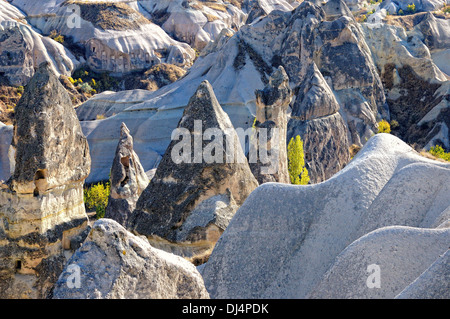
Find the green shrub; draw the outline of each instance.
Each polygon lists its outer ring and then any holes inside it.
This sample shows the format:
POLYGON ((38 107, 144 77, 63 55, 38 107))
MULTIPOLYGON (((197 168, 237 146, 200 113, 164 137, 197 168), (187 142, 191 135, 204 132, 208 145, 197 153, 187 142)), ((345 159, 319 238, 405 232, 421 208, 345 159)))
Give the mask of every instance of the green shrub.
POLYGON ((59 43, 64 44, 64 36, 60 35, 56 30, 52 30, 49 36, 50 38, 59 43))
POLYGON ((415 4, 409 4, 411 5, 407 5, 407 12, 411 14, 412 14, 416 12, 416 9, 415 4))
POLYGON ((92 93, 90 92, 94 89, 87 83, 83 83, 77 86, 77 89, 80 89, 82 92, 87 93, 92 93))
POLYGON ((95 210, 97 219, 103 218, 105 214, 108 202, 108 198, 110 193, 110 186, 109 182, 105 183, 100 183, 91 186, 84 189, 84 199, 85 205, 87 210, 95 210))
POLYGON ((298 134, 296 137, 291 139, 288 145, 288 169, 291 183, 298 185, 307 185, 310 180, 309 176, 308 171, 305 166, 303 142, 298 134))
POLYGON ((97 73, 91 70, 87 67, 81 67, 73 73, 72 77, 76 79, 74 84, 88 83, 93 90, 94 88, 96 92, 100 93, 107 90, 113 90, 111 91, 119 90, 120 79, 110 76, 108 72, 97 73))
POLYGON ((436 145, 436 146, 430 148, 429 153, 438 158, 445 159, 443 160, 450 161, 450 152, 445 152, 445 151, 440 145, 436 145))
POLYGON ((394 120, 391 120, 390 125, 391 129, 394 130, 398 128, 399 128, 400 125, 399 125, 398 121, 394 120))
POLYGON ((378 122, 378 132, 376 133, 389 133, 391 132, 391 128, 389 123, 385 120, 381 120, 383 121, 378 122))

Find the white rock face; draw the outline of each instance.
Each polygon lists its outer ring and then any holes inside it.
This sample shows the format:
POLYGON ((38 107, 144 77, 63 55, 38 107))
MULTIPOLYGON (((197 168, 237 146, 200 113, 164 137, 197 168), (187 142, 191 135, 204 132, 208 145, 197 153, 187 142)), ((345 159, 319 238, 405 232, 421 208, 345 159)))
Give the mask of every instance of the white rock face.
MULTIPOLYGON (((313 298, 343 298, 347 299, 354 298, 369 298, 374 299, 387 298, 392 299, 405 287, 411 283, 417 278, 447 249, 450 238, 450 228, 438 229, 425 229, 408 227, 392 226, 378 229, 364 236, 353 243, 337 256, 333 266, 329 269, 320 282, 308 297, 313 298), (379 269, 380 280, 368 277, 379 270, 368 269, 369 265, 376 265, 379 269), (367 285, 367 280, 371 284, 379 286, 370 289, 367 285)), ((430 295, 434 295, 435 291, 432 287, 429 291, 430 295)))
POLYGON ((236 30, 245 24, 249 11, 252 7, 253 3, 257 2, 264 9, 265 15, 274 10, 290 11, 295 7, 295 3, 291 4, 287 1, 279 0, 244 1, 240 7, 235 5, 229 1, 224 1, 220 0, 207 3, 199 1, 194 1, 172 0, 167 1, 151 0, 142 0, 138 1, 139 5, 149 12, 151 18, 159 18, 161 27, 168 33, 181 41, 189 43, 193 47, 199 49, 203 49, 210 41, 214 41, 224 28, 232 28, 236 30))
POLYGON ((398 138, 388 134, 377 134, 369 140, 363 148, 343 170, 323 183, 305 186, 295 186, 272 183, 262 185, 253 192, 238 211, 223 234, 202 271, 206 286, 212 298, 301 298, 329 296, 335 298, 393 298, 420 276, 439 256, 447 251, 450 240, 448 225, 450 200, 448 196, 450 189, 446 181, 450 176, 450 164, 435 161, 423 158, 398 138), (381 288, 369 288, 366 283, 371 273, 367 272, 367 267, 372 264, 379 265, 381 270, 381 288))
POLYGON ((385 24, 361 24, 364 32, 367 44, 372 52, 375 64, 381 69, 381 73, 384 73, 384 68, 387 64, 392 63, 399 67, 406 65, 411 66, 419 76, 429 81, 447 81, 446 77, 438 67, 432 61, 429 48, 422 42, 423 34, 420 38, 416 32, 408 34, 404 28, 385 24))
POLYGON ((444 255, 439 257, 425 272, 407 287, 402 292, 395 297, 401 299, 446 299, 450 298, 450 291, 448 288, 448 284, 450 280, 450 270, 448 266, 450 262, 450 253, 448 249, 444 255))
POLYGON ((95 222, 89 235, 83 244, 69 260, 66 267, 55 285, 53 299, 202 299, 209 298, 201 276, 193 264, 178 256, 153 248, 144 237, 135 236, 113 220, 104 218, 95 222), (71 280, 74 269, 78 269, 80 283, 79 288, 69 289, 67 283, 71 280))
POLYGON ((25 16, 16 8, 5 1, 0 1, 0 72, 4 74, 11 84, 15 86, 25 85, 32 76, 40 64, 44 62, 49 62, 54 73, 58 75, 63 75, 70 76, 72 71, 79 65, 79 61, 61 44, 47 37, 42 36, 24 20, 25 16))
POLYGON ((65 37, 71 37, 74 42, 85 45, 88 65, 94 70, 101 71, 109 71, 120 74, 148 68, 154 64, 162 62, 172 63, 181 66, 190 66, 195 56, 195 52, 188 44, 179 42, 173 39, 161 28, 147 19, 137 10, 125 3, 114 1, 106 1, 101 3, 93 2, 76 2, 72 4, 59 0, 50 2, 42 6, 31 0, 18 0, 11 3, 28 14, 29 23, 45 34, 50 34, 54 29, 65 37), (170 51, 176 49, 177 53, 177 59, 168 59, 170 51))

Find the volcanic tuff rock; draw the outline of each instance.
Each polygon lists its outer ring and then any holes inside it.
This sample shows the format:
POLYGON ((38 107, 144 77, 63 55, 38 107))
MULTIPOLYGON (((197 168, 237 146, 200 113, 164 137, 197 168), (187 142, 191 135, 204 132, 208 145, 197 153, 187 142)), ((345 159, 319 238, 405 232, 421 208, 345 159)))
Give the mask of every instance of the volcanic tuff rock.
POLYGON ((436 259, 436 261, 412 283, 395 297, 399 299, 439 299, 437 298, 446 299, 450 299, 450 291, 448 288, 448 284, 450 280, 450 269, 448 266, 450 262, 450 252, 448 249, 443 255, 436 259))
POLYGON ((218 238, 228 224, 237 209, 258 184, 251 172, 242 150, 238 137, 228 117, 219 104, 209 83, 204 80, 191 98, 178 125, 178 132, 173 134, 173 139, 162 159, 153 178, 138 200, 135 211, 130 215, 127 228, 135 232, 149 237, 152 245, 167 241, 167 249, 174 245, 174 253, 190 256, 198 254, 213 247, 218 238), (209 154, 213 158, 206 158, 209 154), (181 136, 181 141, 177 140, 181 136))
POLYGON ((389 134, 377 134, 369 140, 361 150, 343 170, 325 182, 313 185, 299 186, 271 183, 262 185, 254 191, 240 208, 217 243, 202 272, 206 287, 212 298, 306 298, 310 297, 357 298, 393 298, 409 285, 433 264, 439 256, 447 251, 450 240, 449 228, 450 214, 449 185, 446 181, 450 178, 450 164, 424 158, 399 139, 389 134), (371 289, 366 284, 372 271, 368 272, 367 267, 374 264, 381 268, 381 288, 371 289))
POLYGON ((22 86, 26 84, 33 75, 35 71, 42 62, 50 62, 53 73, 69 76, 79 63, 73 55, 65 48, 60 44, 50 38, 41 36, 26 22, 22 13, 6 1, 0 1, 0 74, 5 77, 11 85, 18 86, 22 86))
MULTIPOLYGON (((375 299, 386 298, 394 298, 406 287, 411 284, 426 270, 447 250, 450 239, 450 228, 436 229, 424 229, 413 227, 391 226, 378 229, 360 238, 346 248, 336 259, 333 265, 327 272, 320 283, 314 288, 309 297, 326 299, 335 298, 371 298, 375 299), (380 269, 380 288, 374 289, 368 288, 366 282, 373 271, 366 268, 370 265, 378 265, 380 269)), ((432 284, 428 294, 444 297, 447 291, 441 289, 435 290, 432 284)), ((376 283, 375 278, 368 280, 376 283)))
POLYGON ((134 236, 119 224, 111 219, 104 218, 95 222, 83 246, 77 250, 69 260, 66 267, 56 283, 53 295, 53 299, 190 299, 207 299, 209 296, 204 286, 203 280, 193 264, 180 257, 154 248, 150 245, 146 238, 134 236), (74 278, 74 274, 79 275, 79 282, 74 278), (68 283, 72 285, 70 289, 68 283))
POLYGON ((435 52, 439 55, 445 47, 446 40, 445 36, 450 30, 450 20, 437 19, 431 14, 424 14, 419 17, 422 21, 407 32, 403 27, 388 25, 371 26, 370 24, 363 25, 366 40, 371 50, 376 65, 379 69, 387 95, 387 99, 391 114, 391 120, 396 120, 400 126, 392 132, 410 144, 416 144, 421 148, 428 148, 436 144, 440 144, 447 148, 450 147, 449 123, 450 95, 450 82, 444 72, 435 64, 434 60, 440 62, 439 58, 434 59, 430 51, 435 52), (427 33, 421 33, 425 25, 432 30, 427 33))
POLYGON ((85 54, 87 63, 91 69, 98 71, 108 71, 120 74, 127 73, 134 70, 140 70, 148 68, 157 63, 164 62, 176 64, 182 66, 190 66, 195 56, 195 52, 188 44, 179 42, 173 39, 161 28, 147 19, 138 4, 111 1, 107 2, 64 1, 58 0, 43 4, 38 3, 32 0, 16 0, 11 2, 27 14, 29 23, 47 35, 54 30, 74 43, 83 45, 86 49, 85 54))
POLYGON ((139 160, 139 158, 133 149, 133 139, 126 125, 122 122, 120 133, 120 139, 116 151, 116 155, 113 161, 110 175, 110 181, 111 189, 105 214, 105 218, 113 219, 123 225, 125 225, 129 215, 134 210, 136 202, 144 189, 148 186, 149 180, 139 160))
POLYGON ((289 79, 283 67, 281 65, 272 75, 269 80, 269 84, 262 90, 256 90, 256 106, 257 104, 254 132, 253 143, 250 147, 250 154, 254 152, 259 154, 256 163, 250 162, 249 164, 252 172, 260 184, 267 182, 273 182, 290 183, 288 170, 286 145, 287 123, 287 110, 292 97, 292 92, 289 86, 289 79), (269 163, 263 163, 261 155, 266 157, 269 163), (277 158, 272 164, 270 158, 277 158), (264 129, 264 134, 260 133, 264 129))
POLYGON ((296 5, 295 1, 281 0, 252 0, 228 1, 218 0, 213 2, 209 1, 192 1, 172 0, 166 1, 152 0, 148 0, 139 2, 150 14, 150 19, 159 25, 169 34, 181 41, 188 43, 193 47, 200 50, 204 48, 210 41, 214 41, 219 33, 225 28, 231 28, 237 31, 247 21, 254 4, 263 9, 265 11, 260 15, 267 14, 273 10, 291 11, 296 5))
POLYGON ((83 231, 87 225, 87 217, 84 206, 83 195, 83 184, 90 171, 90 158, 87 140, 83 134, 69 97, 48 63, 43 63, 28 84, 22 97, 15 109, 15 119, 12 143, 9 151, 12 176, 2 187, 0 194, 0 236, 1 240, 0 253, 0 295, 4 298, 42 298, 47 296, 65 262, 65 254, 76 248, 83 239, 83 231))
MULTIPOLYGON (((316 144, 310 143, 311 157, 306 159, 309 166, 318 165, 319 176, 310 175, 313 182, 322 180, 337 172, 349 158, 344 149, 345 143, 362 145, 377 129, 377 121, 383 117, 388 117, 382 85, 360 27, 354 19, 339 12, 349 12, 342 2, 337 3, 342 10, 333 11, 305 1, 291 12, 276 10, 249 25, 245 25, 231 37, 223 33, 216 46, 211 46, 207 54, 200 56, 190 70, 183 78, 148 95, 143 102, 128 107, 121 112, 104 120, 82 123, 93 151, 93 165, 97 166, 106 154, 112 158, 112 151, 105 147, 107 143, 115 145, 111 140, 111 129, 125 122, 134 136, 136 151, 141 154, 139 149, 145 149, 149 156, 140 156, 145 170, 152 169, 171 141, 169 138, 190 98, 203 80, 208 80, 214 88, 218 100, 236 128, 248 129, 252 124, 256 113, 255 90, 261 90, 268 84, 270 76, 279 65, 283 66, 290 80, 290 87, 294 93, 293 104, 297 100, 296 93, 304 78, 314 63, 340 106, 340 111, 316 120, 311 130, 315 131, 319 125, 329 132, 336 132, 323 138, 335 141, 318 146, 318 156, 314 157, 316 144), (331 169, 327 169, 327 164, 320 168, 319 158, 325 158, 328 153, 331 169), (342 145, 342 149, 335 149, 336 145, 342 145), (342 129, 345 122, 347 131, 342 129)), ((120 93, 108 95, 107 99, 111 101, 124 96, 120 93)), ((106 179, 107 169, 91 181, 106 179)), ((288 123, 288 132, 293 129, 288 123)))
POLYGON ((313 182, 320 182, 325 180, 344 167, 348 162, 350 158, 349 151, 348 132, 344 120, 339 112, 340 107, 332 91, 314 62, 310 66, 304 80, 298 88, 295 101, 293 102, 291 115, 288 125, 287 137, 288 141, 295 136, 300 135, 304 142, 304 146, 305 158, 310 176, 313 176, 313 182))

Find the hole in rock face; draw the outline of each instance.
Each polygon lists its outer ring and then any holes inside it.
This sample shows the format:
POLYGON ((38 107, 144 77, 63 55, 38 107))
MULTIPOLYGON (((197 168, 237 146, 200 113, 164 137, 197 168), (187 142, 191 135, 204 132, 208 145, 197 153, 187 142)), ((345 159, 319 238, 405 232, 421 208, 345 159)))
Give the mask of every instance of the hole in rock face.
POLYGON ((45 171, 43 170, 38 170, 37 172, 36 170, 35 176, 35 180, 44 179, 45 177, 45 171))
POLYGON ((126 157, 122 157, 121 160, 120 159, 122 165, 126 167, 129 167, 130 163, 130 159, 127 155, 126 157))
POLYGON ((120 184, 121 187, 125 186, 128 182, 129 178, 129 169, 131 162, 131 160, 129 156, 125 156, 127 157, 122 157, 120 161, 121 163, 124 167, 126 176, 125 177, 120 184))
POLYGON ((21 270, 22 268, 22 261, 20 260, 16 260, 15 265, 15 269, 17 270, 21 270))
POLYGON ((308 162, 312 160, 312 156, 311 153, 307 152, 305 154, 305 158, 308 162))
POLYGON ((47 183, 46 178, 47 172, 45 169, 41 169, 36 171, 34 179, 35 187, 33 194, 36 197, 40 195, 38 194, 45 192, 47 187, 47 183))

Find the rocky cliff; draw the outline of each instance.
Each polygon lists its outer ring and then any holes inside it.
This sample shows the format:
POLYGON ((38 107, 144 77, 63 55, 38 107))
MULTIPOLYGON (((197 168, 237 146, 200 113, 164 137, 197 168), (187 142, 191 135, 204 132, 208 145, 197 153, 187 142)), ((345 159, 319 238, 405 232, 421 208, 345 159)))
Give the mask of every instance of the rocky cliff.
MULTIPOLYGON (((307 160, 308 168, 316 166, 311 177, 314 183, 330 177, 346 164, 349 158, 347 143, 362 145, 377 129, 377 120, 389 115, 386 104, 382 85, 360 27, 352 16, 343 15, 341 11, 349 15, 344 3, 336 2, 344 9, 336 12, 305 1, 292 12, 275 11, 249 25, 245 25, 233 36, 229 33, 222 33, 220 38, 216 40, 219 45, 208 48, 207 53, 199 58, 184 78, 147 96, 145 101, 128 107, 121 112, 99 123, 82 123, 92 128, 87 134, 94 150, 103 146, 96 145, 95 140, 104 142, 109 139, 106 128, 118 125, 117 121, 124 121, 136 137, 157 153, 163 154, 169 143, 169 137, 188 102, 189 98, 204 79, 208 80, 216 90, 218 100, 230 117, 234 127, 246 129, 251 126, 256 112, 256 101, 255 90, 261 90, 268 84, 270 76, 280 65, 284 67, 290 80, 290 86, 294 93, 292 106, 298 108, 303 96, 297 96, 300 91, 301 81, 312 68, 314 63, 323 80, 329 88, 325 91, 329 98, 336 101, 341 109, 317 105, 319 117, 301 122, 295 121, 288 125, 288 138, 295 134, 318 134, 318 127, 326 128, 333 133, 320 139, 326 141, 320 147, 315 142, 309 143, 306 152, 310 154, 307 160), (321 159, 328 161, 327 165, 320 164, 321 159), (164 125, 156 131, 150 128, 164 125)), ((142 162, 145 169, 157 161, 157 156, 148 157, 148 163, 142 162)), ((109 95, 108 100, 114 101, 115 95, 109 95)), ((314 90, 309 95, 316 94, 314 90)))
POLYGON ((401 26, 385 24, 379 25, 364 24, 363 29, 376 65, 379 70, 387 96, 387 101, 390 109, 391 119, 397 121, 398 126, 392 133, 411 144, 416 144, 418 148, 429 148, 434 145, 439 144, 447 148, 450 147, 449 122, 448 118, 450 83, 445 72, 447 63, 442 60, 449 48, 448 33, 450 29, 450 20, 439 19, 429 12, 417 16, 410 25, 401 26))
POLYGON ((187 44, 172 39, 165 31, 145 17, 137 7, 121 2, 56 1, 49 5, 37 5, 32 1, 20 1, 11 2, 25 12, 30 24, 40 30, 43 34, 48 35, 54 30, 72 42, 85 48, 84 58, 91 69, 98 71, 107 71, 119 74, 129 73, 134 70, 140 70, 148 68, 157 63, 164 62, 185 66, 191 65, 195 55, 194 50, 187 44))
POLYGON ((22 86, 26 84, 34 74, 35 71, 41 63, 48 62, 55 73, 70 76, 72 71, 79 65, 79 61, 65 48, 59 43, 41 35, 25 20, 25 15, 5 0, 0 3, 0 75, 8 80, 10 85, 17 86, 22 86))

